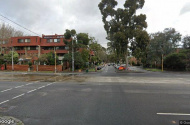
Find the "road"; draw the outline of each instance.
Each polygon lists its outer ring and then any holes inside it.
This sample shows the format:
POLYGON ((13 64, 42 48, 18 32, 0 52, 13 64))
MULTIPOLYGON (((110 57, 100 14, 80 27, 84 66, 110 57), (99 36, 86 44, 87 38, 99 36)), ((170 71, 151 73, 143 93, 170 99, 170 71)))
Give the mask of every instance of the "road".
POLYGON ((17 75, 7 79, 5 75, 0 77, 0 116, 11 116, 21 120, 26 125, 179 125, 179 120, 190 120, 190 74, 186 73, 180 73, 166 72, 162 73, 158 72, 134 73, 116 73, 113 66, 106 66, 102 72, 68 76, 53 76, 17 75))

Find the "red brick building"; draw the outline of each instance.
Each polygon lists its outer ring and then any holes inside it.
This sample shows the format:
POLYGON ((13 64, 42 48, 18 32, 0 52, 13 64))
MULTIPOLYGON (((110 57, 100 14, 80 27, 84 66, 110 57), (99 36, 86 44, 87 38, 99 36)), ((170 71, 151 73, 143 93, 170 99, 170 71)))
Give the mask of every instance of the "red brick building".
POLYGON ((56 51, 56 53, 60 61, 63 59, 64 54, 68 53, 69 52, 65 49, 64 36, 65 35, 60 35, 54 34, 56 35, 42 35, 42 37, 36 36, 27 36, 17 37, 13 37, 9 40, 0 40, 2 44, 0 46, 1 46, 0 53, 4 54, 8 53, 11 49, 13 46, 14 51, 16 51, 19 55, 20 58, 25 59, 33 60, 37 60, 40 55, 48 53, 52 51, 52 52, 56 51))

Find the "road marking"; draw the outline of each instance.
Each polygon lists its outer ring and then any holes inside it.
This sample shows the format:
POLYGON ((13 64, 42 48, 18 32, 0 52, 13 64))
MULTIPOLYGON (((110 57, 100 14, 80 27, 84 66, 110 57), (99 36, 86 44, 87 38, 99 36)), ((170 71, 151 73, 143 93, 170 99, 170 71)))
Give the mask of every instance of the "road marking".
POLYGON ((10 100, 7 100, 2 102, 1 101, 0 105, 9 101, 10 100))
POLYGON ((38 89, 34 89, 34 90, 29 91, 26 93, 30 93, 37 90, 38 89))
POLYGON ((157 115, 171 115, 180 116, 178 115, 185 116, 190 116, 190 114, 182 113, 157 113, 157 115))
POLYGON ((26 94, 24 93, 22 94, 14 97, 11 99, 15 99, 24 95, 26 94))
POLYGON ((16 88, 20 88, 24 86, 25 85, 21 85, 21 86, 14 87, 16 88))
POLYGON ((37 89, 45 88, 44 87, 46 86, 42 86, 37 89))
POLYGON ((29 84, 25 84, 28 85, 34 84, 32 83, 27 83, 29 84))
POLYGON ((50 83, 45 86, 49 86, 53 84, 54 83, 50 83))
POLYGON ((11 89, 7 89, 0 92, 5 92, 13 89, 14 88, 9 88, 11 89))

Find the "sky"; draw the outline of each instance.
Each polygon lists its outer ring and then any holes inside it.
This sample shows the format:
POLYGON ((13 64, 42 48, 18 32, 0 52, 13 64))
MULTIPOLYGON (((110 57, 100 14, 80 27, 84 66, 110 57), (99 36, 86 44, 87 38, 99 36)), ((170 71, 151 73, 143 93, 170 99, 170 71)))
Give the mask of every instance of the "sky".
MULTIPOLYGON (((107 42, 110 42, 106 38, 106 33, 103 26, 102 17, 98 7, 98 5, 101 0, 0 0, 0 14, 6 17, 40 35, 45 34, 45 35, 60 34, 64 34, 66 29, 75 29, 79 33, 84 32, 82 33, 87 33, 91 36, 95 37, 102 46, 107 47, 107 42)), ((150 33, 159 32, 157 31, 162 31, 166 28, 174 28, 178 31, 184 36, 186 35, 190 35, 190 24, 189 26, 190 18, 190 0, 145 0, 145 4, 142 10, 138 10, 137 14, 146 14, 148 26, 146 30, 150 33)), ((14 27, 15 29, 24 31, 26 34, 33 35, 37 35, 27 31, 4 18, 0 16, 0 23, 4 22, 14 27)), ((118 6, 116 7, 123 8, 125 0, 118 0, 118 6)))

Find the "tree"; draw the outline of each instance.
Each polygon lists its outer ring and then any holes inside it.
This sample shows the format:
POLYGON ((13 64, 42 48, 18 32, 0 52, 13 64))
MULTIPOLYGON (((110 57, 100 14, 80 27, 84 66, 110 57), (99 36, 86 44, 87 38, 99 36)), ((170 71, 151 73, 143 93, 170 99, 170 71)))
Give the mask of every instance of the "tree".
MULTIPOLYGON (((118 56, 124 56, 126 61, 126 66, 128 66, 128 61, 127 57, 129 54, 128 55, 129 43, 130 43, 134 42, 137 37, 137 33, 135 32, 147 32, 144 30, 147 26, 146 19, 146 15, 140 14, 141 15, 136 15, 136 11, 144 6, 144 0, 126 0, 124 5, 124 9, 120 8, 116 9, 115 8, 117 4, 117 1, 113 0, 102 0, 98 5, 102 15, 102 20, 104 24, 104 27, 107 33, 107 39, 111 41, 111 44, 114 50, 114 51, 117 55, 118 56)), ((135 42, 139 42, 141 41, 137 41, 135 42)))
POLYGON ((182 44, 183 42, 183 48, 188 49, 190 49, 190 36, 185 36, 183 39, 182 44))
POLYGON ((150 43, 148 47, 147 60, 150 65, 154 63, 152 62, 157 62, 158 64, 160 63, 161 65, 161 61, 162 55, 166 56, 176 51, 176 49, 178 46, 178 44, 181 39, 181 34, 178 32, 173 28, 167 28, 165 29, 161 32, 157 32, 150 35, 150 43))
MULTIPOLYGON (((12 51, 8 52, 10 53, 4 55, 4 60, 6 60, 10 65, 12 62, 12 51)), ((13 58, 14 64, 18 63, 19 54, 15 51, 13 53, 13 58)))
POLYGON ((185 70, 186 68, 186 55, 183 53, 174 53, 170 54, 167 56, 166 57, 164 60, 165 67, 169 69, 176 70, 185 70))
MULTIPOLYGON (((79 52, 75 52, 74 55, 75 61, 74 65, 75 69, 79 69, 84 68, 82 67, 86 64, 85 63, 81 57, 81 54, 79 52)), ((69 54, 65 54, 64 57, 63 61, 68 62, 69 62, 69 65, 71 69, 72 63, 72 55, 70 52, 69 54)))
POLYGON ((86 33, 81 33, 77 34, 77 39, 78 43, 85 44, 83 45, 88 45, 90 40, 88 34, 86 33))

